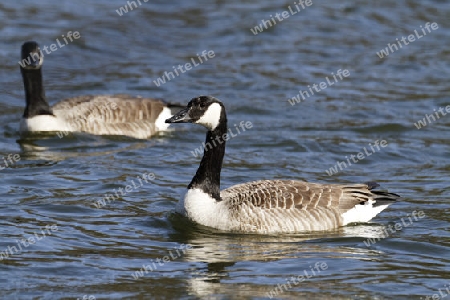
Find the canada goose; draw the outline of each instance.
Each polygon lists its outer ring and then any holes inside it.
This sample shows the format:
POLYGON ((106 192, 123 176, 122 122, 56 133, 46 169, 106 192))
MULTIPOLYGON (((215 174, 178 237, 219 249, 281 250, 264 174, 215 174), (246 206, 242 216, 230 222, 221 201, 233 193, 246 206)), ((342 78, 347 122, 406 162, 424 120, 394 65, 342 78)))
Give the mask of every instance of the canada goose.
POLYGON ((45 96, 42 77, 43 54, 38 44, 32 40, 22 44, 20 68, 22 74, 25 92, 26 106, 20 125, 20 133, 35 132, 85 132, 98 135, 122 135, 144 139, 153 135, 157 132, 166 130, 169 126, 163 121, 172 115, 169 105, 160 100, 136 97, 125 95, 109 95, 81 96, 64 100, 50 107, 45 96))
POLYGON ((186 194, 183 200, 179 202, 176 210, 194 222, 217 229, 227 231, 262 233, 295 233, 307 231, 328 230, 356 222, 368 222, 400 196, 392 193, 374 190, 379 185, 375 183, 345 185, 335 184, 321 184, 290 180, 263 180, 239 184, 220 191, 220 175, 225 149, 227 126, 227 118, 224 106, 218 99, 208 96, 200 96, 191 100, 185 108, 165 121, 169 123, 194 123, 202 125, 208 129, 205 144, 216 145, 208 150, 205 146, 204 154, 199 167, 189 186, 186 194), (212 140, 221 141, 216 143, 212 140))

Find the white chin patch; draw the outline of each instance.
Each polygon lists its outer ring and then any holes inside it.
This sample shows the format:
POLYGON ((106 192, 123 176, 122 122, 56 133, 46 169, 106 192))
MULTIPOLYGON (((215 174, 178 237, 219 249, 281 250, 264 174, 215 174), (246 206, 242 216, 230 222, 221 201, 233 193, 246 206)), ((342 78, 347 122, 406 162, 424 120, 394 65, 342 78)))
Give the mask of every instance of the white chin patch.
POLYGON ((214 103, 210 105, 201 118, 197 121, 194 123, 199 124, 204 126, 208 129, 212 131, 213 130, 218 126, 220 119, 222 107, 217 103, 214 103))
POLYGON ((172 117, 172 113, 170 109, 168 107, 164 107, 163 109, 156 120, 155 119, 155 124, 158 131, 163 131, 167 130, 170 124, 166 123, 165 124, 165 120, 171 117, 172 117))

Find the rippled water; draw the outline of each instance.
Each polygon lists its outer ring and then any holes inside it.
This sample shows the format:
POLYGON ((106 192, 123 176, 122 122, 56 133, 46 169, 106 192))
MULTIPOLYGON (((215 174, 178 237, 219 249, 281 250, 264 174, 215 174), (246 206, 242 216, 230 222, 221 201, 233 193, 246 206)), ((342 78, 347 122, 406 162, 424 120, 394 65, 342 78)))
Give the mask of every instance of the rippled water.
POLYGON ((441 298, 450 286, 449 181, 450 162, 449 139, 450 118, 437 110, 450 104, 449 23, 450 6, 447 1, 312 1, 312 5, 254 36, 250 29, 295 5, 288 1, 145 2, 122 16, 115 12, 127 1, 43 1, 11 1, 0 4, 0 33, 4 40, 0 53, 3 71, 0 75, 2 97, 0 101, 2 128, 0 167, 2 198, 0 204, 0 252, 18 250, 0 261, 0 299, 144 299, 264 299, 280 284, 284 290, 275 297, 290 299, 419 299, 436 294, 441 298), (404 197, 369 223, 350 226, 331 232, 286 236, 265 236, 226 234, 190 224, 172 212, 200 162, 192 153, 204 141, 204 128, 187 125, 174 126, 174 131, 147 141, 76 134, 60 139, 56 136, 20 140, 17 129, 24 106, 24 95, 18 64, 20 45, 28 39, 49 46, 69 31, 78 31, 82 37, 45 56, 44 77, 49 102, 82 94, 123 93, 161 98, 182 104, 198 94, 216 95, 227 106, 229 126, 249 121, 254 127, 229 140, 222 175, 222 187, 258 179, 284 178, 329 183, 376 181, 404 197), (214 52, 216 56, 158 87, 152 82, 179 64, 185 64, 205 50, 214 52), (155 178, 99 209, 94 204, 106 194, 127 186, 145 173, 153 173, 155 178), (325 171, 370 146, 384 139, 388 145, 331 176, 325 171), (340 69, 350 73, 293 106, 287 100, 333 76, 340 69), (423 36, 382 58, 376 53, 416 31, 423 36), (419 129, 413 124, 435 112, 440 118, 419 129), (438 28, 423 35, 426 22, 437 23, 438 28), (134 278, 144 264, 148 267, 141 278, 134 278), (19 242, 22 238, 35 243, 25 246, 19 242), (377 242, 367 247, 368 237, 377 242), (410 216, 422 211, 422 218, 410 216))

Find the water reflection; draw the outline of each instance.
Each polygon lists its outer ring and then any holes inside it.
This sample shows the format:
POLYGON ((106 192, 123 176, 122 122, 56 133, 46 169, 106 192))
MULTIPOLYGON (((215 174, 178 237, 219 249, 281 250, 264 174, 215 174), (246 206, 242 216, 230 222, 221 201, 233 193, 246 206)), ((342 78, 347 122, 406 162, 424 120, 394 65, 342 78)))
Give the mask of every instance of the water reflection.
POLYGON ((122 151, 127 151, 140 149, 148 147, 152 143, 147 141, 141 141, 125 137, 107 136, 98 136, 81 133, 71 133, 61 139, 53 134, 41 134, 31 136, 17 140, 22 152, 21 156, 26 160, 35 161, 35 160, 60 161, 70 158, 82 156, 100 156, 113 154, 122 151), (80 151, 81 148, 85 151, 80 151))
POLYGON ((175 232, 170 234, 173 239, 179 242, 192 245, 193 249, 186 253, 184 259, 188 261, 200 261, 208 263, 232 263, 238 261, 264 261, 281 260, 287 258, 303 258, 308 257, 308 253, 313 253, 332 258, 336 256, 363 259, 370 259, 379 252, 368 248, 364 242, 370 239, 378 241, 385 237, 385 226, 377 223, 359 224, 343 227, 330 231, 288 235, 269 235, 239 234, 222 232, 193 223, 176 213, 171 213, 168 218, 175 232), (328 248, 329 243, 334 245, 328 248), (350 244, 355 246, 348 246, 350 244))

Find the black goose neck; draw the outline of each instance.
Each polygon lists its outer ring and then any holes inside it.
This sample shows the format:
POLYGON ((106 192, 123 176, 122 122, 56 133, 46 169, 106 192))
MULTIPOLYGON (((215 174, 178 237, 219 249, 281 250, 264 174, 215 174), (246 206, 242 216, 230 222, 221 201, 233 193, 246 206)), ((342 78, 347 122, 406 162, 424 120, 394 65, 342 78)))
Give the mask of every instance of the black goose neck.
POLYGON ((225 150, 226 142, 227 122, 225 113, 222 114, 221 120, 215 129, 207 132, 204 147, 204 154, 199 167, 196 173, 188 187, 188 189, 197 188, 208 194, 218 201, 221 201, 220 194, 220 176, 225 150))
POLYGON ((46 100, 45 95, 45 91, 43 86, 42 73, 41 68, 37 69, 27 69, 21 68, 21 70, 24 86, 26 103, 26 107, 23 116, 25 118, 30 118, 37 115, 54 115, 49 105, 46 100))

